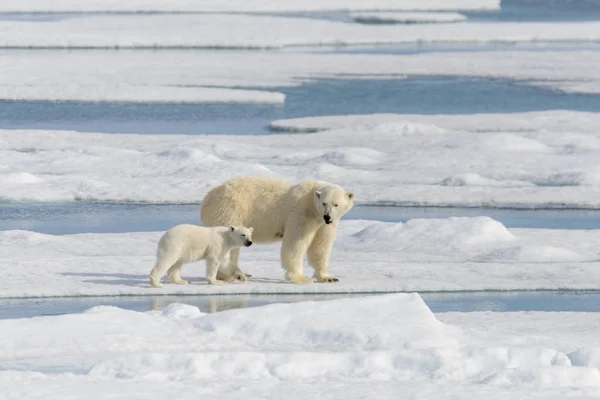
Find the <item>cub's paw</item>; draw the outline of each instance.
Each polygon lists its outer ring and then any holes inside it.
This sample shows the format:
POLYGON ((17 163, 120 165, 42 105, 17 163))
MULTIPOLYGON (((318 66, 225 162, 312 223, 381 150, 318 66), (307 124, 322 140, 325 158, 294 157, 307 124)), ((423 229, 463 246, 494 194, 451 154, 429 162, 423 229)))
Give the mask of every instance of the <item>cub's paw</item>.
POLYGON ((152 278, 150 278, 150 285, 155 288, 161 288, 164 286, 160 283, 161 282, 152 278))

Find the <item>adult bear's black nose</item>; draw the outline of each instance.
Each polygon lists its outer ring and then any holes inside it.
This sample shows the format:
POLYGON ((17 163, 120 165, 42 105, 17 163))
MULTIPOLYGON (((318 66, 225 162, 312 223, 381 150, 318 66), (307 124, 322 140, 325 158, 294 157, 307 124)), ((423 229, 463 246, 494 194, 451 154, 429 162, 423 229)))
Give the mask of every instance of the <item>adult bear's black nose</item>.
POLYGON ((331 223, 331 219, 330 215, 326 214, 324 216, 324 220, 326 224, 327 224, 331 223))
POLYGON ((247 240, 245 243, 246 246, 248 247, 252 245, 252 241, 247 240))

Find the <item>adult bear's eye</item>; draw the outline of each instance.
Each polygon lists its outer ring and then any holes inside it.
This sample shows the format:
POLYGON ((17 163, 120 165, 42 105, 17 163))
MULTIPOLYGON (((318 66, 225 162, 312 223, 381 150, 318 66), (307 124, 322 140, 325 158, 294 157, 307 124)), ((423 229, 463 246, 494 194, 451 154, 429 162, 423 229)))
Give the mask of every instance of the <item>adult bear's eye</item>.
POLYGON ((328 204, 324 203, 323 202, 323 206, 326 206, 328 204))
POLYGON ((334 207, 338 207, 338 204, 334 204, 334 207))
POLYGON ((244 237, 247 235, 243 234, 240 236, 244 237))

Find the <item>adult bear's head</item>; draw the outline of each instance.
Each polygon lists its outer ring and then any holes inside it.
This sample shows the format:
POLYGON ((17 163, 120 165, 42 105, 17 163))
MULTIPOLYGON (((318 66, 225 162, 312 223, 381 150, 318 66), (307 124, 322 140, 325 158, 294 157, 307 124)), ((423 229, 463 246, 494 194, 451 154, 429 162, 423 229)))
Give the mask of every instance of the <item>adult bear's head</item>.
POLYGON ((344 189, 337 185, 325 185, 317 188, 314 193, 314 200, 316 208, 323 217, 324 223, 329 224, 339 221, 339 219, 349 211, 350 211, 354 204, 354 194, 351 192, 346 192, 344 189))

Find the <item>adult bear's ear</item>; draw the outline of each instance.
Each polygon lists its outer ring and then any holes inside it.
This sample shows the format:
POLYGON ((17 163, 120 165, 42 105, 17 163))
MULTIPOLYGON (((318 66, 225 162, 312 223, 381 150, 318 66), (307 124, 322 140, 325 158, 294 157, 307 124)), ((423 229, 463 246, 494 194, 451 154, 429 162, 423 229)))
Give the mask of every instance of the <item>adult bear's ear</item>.
POLYGON ((318 199, 320 199, 321 195, 321 192, 317 190, 316 192, 315 190, 315 193, 318 199))
POLYGON ((346 194, 349 199, 353 199, 354 197, 354 193, 352 192, 347 192, 346 194))
POLYGON ((253 231, 253 227, 250 227, 249 230, 252 234, 253 231))
POLYGON ((234 226, 230 226, 229 228, 231 232, 234 232, 235 228, 234 226))

